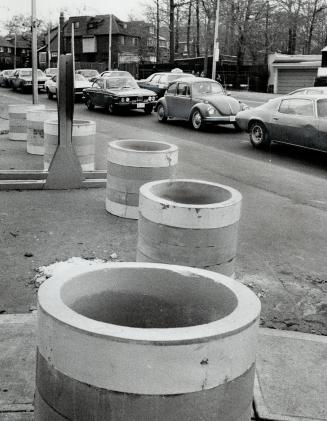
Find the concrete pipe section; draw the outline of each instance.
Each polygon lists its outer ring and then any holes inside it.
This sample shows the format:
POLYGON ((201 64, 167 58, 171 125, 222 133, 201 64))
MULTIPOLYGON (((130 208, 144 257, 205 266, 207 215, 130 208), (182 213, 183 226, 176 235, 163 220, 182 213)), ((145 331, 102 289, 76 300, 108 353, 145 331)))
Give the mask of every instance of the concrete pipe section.
POLYGON ((249 421, 252 404, 257 331, 260 312, 260 301, 250 289, 228 277, 209 271, 180 266, 144 263, 106 263, 86 271, 80 268, 62 273, 43 283, 38 294, 38 337, 35 414, 35 420, 114 421, 144 420, 171 421, 249 421))
POLYGON ((58 109, 45 109, 43 110, 28 110, 27 115, 27 153, 35 155, 44 155, 44 120, 54 119, 57 117, 58 109))
POLYGON ((174 177, 178 159, 178 149, 175 145, 165 142, 131 139, 113 141, 108 144, 108 162, 106 200, 106 210, 110 213, 125 218, 138 219, 139 189, 143 184, 153 180, 169 179, 174 177))
MULTIPOLYGON (((72 135, 72 144, 83 171, 90 171, 94 170, 95 154, 95 147, 96 125, 95 121, 83 120, 73 120, 72 135)), ((44 169, 48 170, 58 144, 58 120, 46 120, 44 123, 44 169)))
POLYGON ((238 227, 240 217, 242 196, 238 191, 228 186, 199 180, 177 179, 150 182, 142 186, 140 190, 137 254, 137 261, 167 263, 177 264, 195 267, 206 268, 233 277, 237 249, 238 227))
POLYGON ((26 141, 27 139, 27 112, 30 110, 41 110, 45 109, 45 105, 39 104, 21 104, 17 105, 8 105, 9 125, 9 139, 17 141, 17 140, 26 141))

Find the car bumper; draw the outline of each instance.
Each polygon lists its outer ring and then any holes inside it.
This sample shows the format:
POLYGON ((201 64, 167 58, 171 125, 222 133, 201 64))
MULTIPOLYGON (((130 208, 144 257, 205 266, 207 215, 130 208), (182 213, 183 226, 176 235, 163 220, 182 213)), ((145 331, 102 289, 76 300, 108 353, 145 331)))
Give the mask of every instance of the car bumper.
POLYGON ((155 103, 146 102, 138 103, 119 103, 121 102, 117 103, 114 105, 124 109, 145 109, 145 107, 150 107, 148 106, 154 107, 155 105, 155 103))
POLYGON ((237 117, 236 120, 236 122, 241 129, 245 131, 248 131, 248 119, 241 118, 237 117))
POLYGON ((232 124, 236 122, 236 120, 235 116, 208 116, 204 118, 205 123, 211 123, 228 124, 232 124))

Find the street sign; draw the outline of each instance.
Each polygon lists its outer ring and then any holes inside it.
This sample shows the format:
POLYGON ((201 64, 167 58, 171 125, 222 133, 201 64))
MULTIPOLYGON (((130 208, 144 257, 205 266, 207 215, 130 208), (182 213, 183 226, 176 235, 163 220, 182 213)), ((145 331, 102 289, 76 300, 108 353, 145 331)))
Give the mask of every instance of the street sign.
POLYGON ((39 64, 46 64, 47 62, 47 52, 39 52, 39 64))

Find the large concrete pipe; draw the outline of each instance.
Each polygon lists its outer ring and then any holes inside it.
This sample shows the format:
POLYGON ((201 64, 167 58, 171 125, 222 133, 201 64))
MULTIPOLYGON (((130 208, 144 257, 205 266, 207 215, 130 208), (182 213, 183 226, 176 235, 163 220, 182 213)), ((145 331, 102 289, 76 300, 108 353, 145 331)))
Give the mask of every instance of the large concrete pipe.
POLYGON ((28 110, 27 115, 27 151, 29 154, 40 155, 44 155, 44 121, 47 120, 56 118, 58 112, 57 109, 46 109, 42 110, 28 110))
POLYGON ((137 254, 137 261, 169 263, 210 269, 229 276, 233 276, 237 244, 238 224, 240 217, 242 195, 236 190, 227 186, 199 180, 176 179, 150 182, 142 186, 140 190, 137 254))
POLYGON ((139 263, 106 263, 86 271, 80 268, 62 273, 43 283, 38 294, 38 323, 35 421, 61 420, 82 421, 151 421, 249 421, 253 392, 256 340, 261 303, 250 289, 228 277, 206 270, 170 265, 139 263))
POLYGON ((138 219, 139 188, 145 183, 150 181, 171 178, 175 175, 175 171, 178 160, 178 148, 174 145, 164 142, 131 139, 117 140, 109 143, 108 148, 108 164, 107 179, 106 202, 106 210, 110 213, 122 217, 134 219, 138 219))
POLYGON ((27 112, 30 110, 40 110, 45 109, 45 105, 41 104, 21 104, 17 105, 8 105, 9 125, 9 140, 20 140, 27 141, 27 112))
MULTIPOLYGON (((96 124, 94 121, 84 120, 73 120, 72 137, 72 144, 76 154, 84 171, 89 171, 94 170, 95 152, 95 146, 96 124)), ((58 120, 46 120, 44 123, 44 144, 45 148, 44 153, 44 169, 48 170, 54 154, 57 148, 58 142, 58 120)))

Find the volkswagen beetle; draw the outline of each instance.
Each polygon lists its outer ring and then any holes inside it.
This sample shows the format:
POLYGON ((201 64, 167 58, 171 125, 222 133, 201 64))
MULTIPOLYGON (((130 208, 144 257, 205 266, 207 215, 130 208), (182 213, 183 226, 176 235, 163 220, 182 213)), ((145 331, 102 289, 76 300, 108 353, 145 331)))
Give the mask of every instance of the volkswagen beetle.
POLYGON ((207 124, 233 124, 236 129, 240 130, 236 122, 235 117, 239 111, 247 109, 247 106, 231 96, 227 95, 221 84, 211 79, 196 77, 191 78, 185 77, 177 80, 170 84, 164 97, 159 100, 156 107, 158 120, 165 123, 169 119, 174 118, 189 121, 194 129, 198 130, 207 124))

